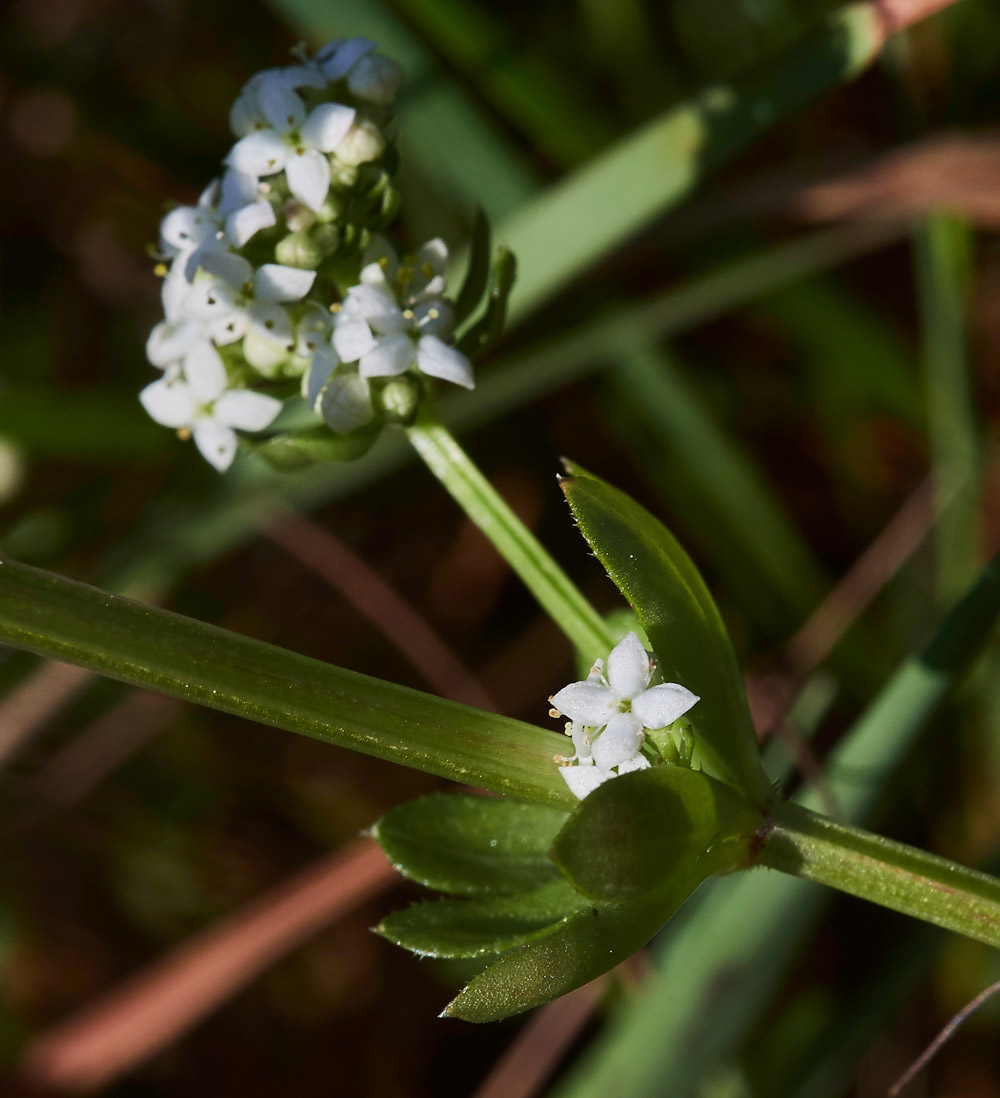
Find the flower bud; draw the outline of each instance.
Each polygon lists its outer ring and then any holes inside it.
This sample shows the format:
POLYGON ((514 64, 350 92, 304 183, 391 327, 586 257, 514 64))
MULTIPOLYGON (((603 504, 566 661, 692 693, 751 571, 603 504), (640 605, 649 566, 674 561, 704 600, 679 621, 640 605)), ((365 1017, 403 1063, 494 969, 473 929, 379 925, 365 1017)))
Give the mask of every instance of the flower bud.
POLYGON ((367 118, 355 122, 336 148, 335 157, 344 165, 355 166, 378 159, 386 149, 387 142, 378 126, 367 118))
POLYGON ((392 102, 404 79, 403 69, 395 61, 370 51, 360 58, 351 68, 347 77, 347 84, 350 91, 359 98, 380 106, 388 106, 392 102))
POLYGON ((317 214, 307 206, 295 199, 289 199, 285 205, 285 219, 289 228, 293 232, 302 232, 311 228, 317 222, 317 214))
POLYGON ((382 406, 388 419, 404 425, 410 424, 416 412, 421 396, 421 387, 419 381, 414 377, 403 375, 390 379, 381 390, 380 398, 382 406))
POLYGON ((308 232, 300 231, 291 233, 279 241, 275 249, 275 256, 277 263, 287 266, 312 270, 316 268, 324 257, 324 253, 308 232))

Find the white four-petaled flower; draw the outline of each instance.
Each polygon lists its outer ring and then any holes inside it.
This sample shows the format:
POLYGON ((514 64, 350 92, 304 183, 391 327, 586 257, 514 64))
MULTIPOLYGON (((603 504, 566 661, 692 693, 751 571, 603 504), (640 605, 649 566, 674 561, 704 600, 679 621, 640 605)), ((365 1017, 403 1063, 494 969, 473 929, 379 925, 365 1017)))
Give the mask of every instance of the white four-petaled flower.
POLYGON ((573 683, 556 693, 551 699, 554 709, 571 720, 570 730, 576 750, 573 760, 577 766, 565 766, 561 772, 571 789, 580 799, 611 777, 650 765, 640 751, 646 730, 663 728, 673 723, 700 699, 680 684, 666 683, 650 687, 652 668, 649 657, 635 633, 631 632, 610 652, 605 675, 599 660, 586 681, 573 683))
POLYGON ((210 347, 191 365, 187 377, 179 371, 170 372, 141 391, 140 400, 151 417, 162 425, 191 433, 200 453, 221 473, 232 463, 237 447, 236 430, 261 431, 274 420, 282 406, 281 401, 262 393, 229 389, 225 368, 215 349, 210 347))

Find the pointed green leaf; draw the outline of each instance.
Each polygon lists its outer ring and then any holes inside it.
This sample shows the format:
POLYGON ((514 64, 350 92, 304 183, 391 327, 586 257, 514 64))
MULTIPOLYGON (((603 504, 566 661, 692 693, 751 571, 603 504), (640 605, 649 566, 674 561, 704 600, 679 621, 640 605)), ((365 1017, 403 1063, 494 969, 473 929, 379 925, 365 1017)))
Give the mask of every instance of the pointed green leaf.
POLYGON ((652 644, 664 679, 682 684, 701 698, 688 715, 693 725, 701 757, 716 775, 755 799, 768 800, 772 791, 760 760, 740 671, 720 614, 697 568, 667 529, 629 496, 574 466, 566 466, 571 474, 561 484, 583 535, 615 584, 634 608, 652 644))
POLYGON ((392 808, 371 830, 391 862, 402 874, 430 888, 458 895, 478 895, 518 893, 562 878, 549 857, 549 849, 567 818, 565 811, 504 799, 462 794, 434 793, 392 808))
POLYGON ((501 243, 497 248, 491 271, 486 307, 482 317, 461 334, 457 342, 457 349, 469 357, 474 359, 488 350, 500 339, 506 321, 508 301, 517 273, 516 255, 501 243))
POLYGON ((437 957, 473 957, 494 955, 529 942, 582 909, 588 903, 561 877, 531 891, 514 895, 472 900, 434 900, 416 904, 407 909, 392 913, 375 928, 378 933, 394 943, 419 954, 437 957))
POLYGON ((665 886, 623 903, 595 902, 531 942, 509 951, 477 977, 446 1007, 442 1015, 474 1022, 494 1021, 535 1007, 566 993, 598 977, 642 947, 674 913, 701 882, 696 871, 683 869, 665 886))
POLYGON ((650 890, 666 883, 674 874, 699 866, 703 876, 747 863, 753 835, 763 822, 763 814, 729 787, 703 773, 677 766, 661 765, 609 780, 585 798, 555 840, 552 858, 581 893, 589 897, 613 899, 650 890))
POLYGON ((491 271, 490 256, 490 226, 484 213, 480 207, 476 212, 468 262, 468 268, 460 291, 455 301, 454 312, 454 324, 459 327, 476 309, 487 289, 491 271))

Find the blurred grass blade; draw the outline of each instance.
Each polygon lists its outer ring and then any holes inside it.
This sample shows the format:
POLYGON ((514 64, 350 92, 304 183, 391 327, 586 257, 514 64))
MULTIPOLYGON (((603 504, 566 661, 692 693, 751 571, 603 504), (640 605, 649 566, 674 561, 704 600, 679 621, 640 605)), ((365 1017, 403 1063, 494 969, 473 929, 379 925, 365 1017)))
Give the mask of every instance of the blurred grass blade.
POLYGON ((915 230, 915 256, 922 328, 925 401, 935 487, 937 519, 936 539, 939 602, 946 606, 962 591, 976 570, 979 543, 980 441, 973 410, 974 399, 966 335, 966 305, 971 279, 971 242, 966 222, 940 213, 930 217, 915 230))
POLYGON ((454 68, 460 71, 493 104, 497 111, 535 146, 561 167, 571 167, 588 158, 611 140, 614 130, 593 104, 580 103, 565 82, 533 52, 531 41, 526 42, 493 16, 489 7, 464 0, 395 0, 404 15, 454 68))
POLYGON ((740 671, 722 618, 697 568, 665 527, 624 492, 568 464, 569 477, 560 482, 581 531, 608 574, 636 612, 652 646, 665 682, 678 682, 701 698, 688 717, 694 725, 698 753, 714 774, 752 798, 767 802, 772 792, 761 763, 740 671))
POLYGON ((6 559, 0 559, 0 642, 88 668, 117 679, 456 780, 531 801, 565 807, 575 803, 552 760, 564 740, 538 728, 343 669, 179 615, 108 594, 97 589, 6 559))
MULTIPOLYGON (((775 874, 748 874, 707 883, 699 897, 697 916, 667 933, 657 951, 657 974, 585 1054, 554 1093, 558 1098, 600 1098, 615 1091, 636 1098, 691 1098, 717 1064, 733 1055, 781 984, 784 967, 801 946, 830 893, 775 874)), ((893 772, 953 687, 971 667, 1000 615, 1000 569, 995 560, 937 631, 923 653, 903 665, 831 754, 828 773, 830 788, 846 820, 864 824, 890 789, 893 772)), ((819 810, 820 794, 807 789, 798 803, 819 810)))
POLYGON ((820 565, 783 510, 766 481, 738 445, 716 424, 670 355, 651 347, 625 347, 614 380, 630 395, 638 433, 645 433, 641 421, 654 428, 663 445, 675 456, 691 491, 703 497, 724 526, 727 541, 744 559, 744 563, 766 586, 769 599, 779 598, 790 621, 801 620, 815 607, 826 585, 820 565))
POLYGON ((382 0, 340 0, 334 5, 321 0, 269 0, 270 7, 298 33, 320 44, 337 37, 366 36, 377 43, 381 52, 398 61, 406 70, 406 81, 398 99, 401 155, 439 186, 446 186, 470 207, 481 206, 493 220, 521 206, 535 192, 534 176, 513 143, 483 109, 477 106, 455 81, 445 75, 430 52, 382 0))
POLYGON ((511 317, 516 321, 541 307, 550 297, 686 196, 705 175, 782 117, 792 115, 823 92, 861 73, 879 54, 890 30, 897 31, 951 0, 894 0, 891 16, 881 3, 869 1, 845 5, 828 16, 817 30, 791 50, 790 54, 751 81, 708 87, 696 97, 666 112, 614 146, 505 221, 497 232, 519 257, 524 273, 511 298, 511 317))

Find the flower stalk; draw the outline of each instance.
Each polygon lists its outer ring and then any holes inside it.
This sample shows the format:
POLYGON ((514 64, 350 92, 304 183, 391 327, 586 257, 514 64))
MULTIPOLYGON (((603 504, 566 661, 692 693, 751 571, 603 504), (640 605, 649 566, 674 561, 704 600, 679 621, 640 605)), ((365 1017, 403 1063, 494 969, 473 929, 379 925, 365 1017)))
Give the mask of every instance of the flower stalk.
POLYGON ((589 660, 597 653, 607 653, 617 639, 598 613, 496 491, 437 417, 429 400, 424 399, 412 425, 407 428, 407 434, 418 454, 459 505, 492 543, 575 647, 589 660))
POLYGON ((946 859, 833 820, 791 803, 778 803, 770 806, 770 818, 761 833, 763 840, 758 863, 807 880, 815 881, 993 946, 1000 948, 1000 880, 946 859))

